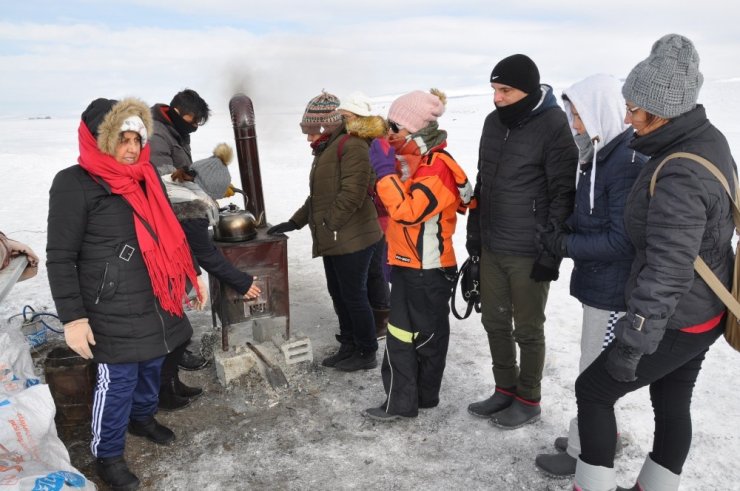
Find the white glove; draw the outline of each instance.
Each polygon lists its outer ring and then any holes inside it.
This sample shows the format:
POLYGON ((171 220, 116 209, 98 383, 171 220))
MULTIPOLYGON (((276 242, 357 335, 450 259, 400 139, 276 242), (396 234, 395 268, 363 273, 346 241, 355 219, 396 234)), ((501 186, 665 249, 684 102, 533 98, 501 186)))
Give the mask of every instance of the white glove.
POLYGON ((88 318, 82 318, 71 322, 64 324, 64 331, 65 341, 69 348, 74 351, 83 358, 88 359, 94 358, 89 345, 96 345, 92 330, 89 324, 88 318))
POLYGON ((193 303, 195 310, 202 310, 205 308, 208 301, 208 288, 202 275, 196 276, 197 282, 197 299, 193 303))

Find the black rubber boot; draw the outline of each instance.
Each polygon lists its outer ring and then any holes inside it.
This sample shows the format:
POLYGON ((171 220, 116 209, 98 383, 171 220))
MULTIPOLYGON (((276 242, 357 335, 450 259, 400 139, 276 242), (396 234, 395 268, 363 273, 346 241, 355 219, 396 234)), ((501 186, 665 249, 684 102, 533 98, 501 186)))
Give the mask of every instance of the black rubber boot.
POLYGON ((186 348, 178 365, 182 369, 190 371, 199 370, 205 368, 209 363, 209 361, 198 353, 194 353, 187 349, 186 348))
POLYGON ((342 343, 338 351, 332 355, 326 358, 322 361, 322 365, 328 367, 335 367, 337 363, 343 360, 350 358, 356 349, 354 345, 346 343, 342 343))
POLYGON ((575 475, 577 459, 564 452, 560 452, 553 454, 538 454, 535 461, 537 467, 549 476, 557 478, 565 478, 575 475))
POLYGON ((176 384, 176 377, 162 384, 160 388, 158 406, 159 410, 170 412, 179 410, 185 408, 191 403, 189 398, 178 395, 176 384))
POLYGON ((186 385, 179 379, 179 375, 175 375, 174 382, 174 391, 176 395, 182 397, 190 399, 194 399, 198 397, 203 394, 203 389, 198 387, 191 387, 186 385))
POLYGON ((568 444, 568 437, 557 437, 555 441, 554 442, 554 447, 559 451, 564 452, 567 450, 568 444))
POLYGON ((152 417, 147 421, 141 422, 130 420, 128 427, 128 432, 136 436, 142 436, 155 443, 162 445, 169 444, 175 440, 175 434, 168 428, 158 423, 154 417, 152 417))
POLYGON ((540 419, 541 409, 539 402, 526 401, 516 396, 509 407, 497 413, 493 414, 489 422, 492 425, 507 430, 519 428, 527 424, 536 422, 540 419))
POLYGON ((347 372, 351 372, 361 370, 366 370, 376 368, 378 364, 376 357, 376 351, 363 352, 358 350, 359 351, 354 351, 350 357, 340 361, 335 365, 335 369, 347 372))
POLYGON ((95 465, 97 474, 103 482, 104 482, 114 491, 132 491, 138 489, 140 484, 139 479, 129 469, 123 456, 98 458, 95 465))
POLYGON ((486 399, 485 400, 473 403, 468 406, 468 412, 475 416, 483 418, 489 418, 495 413, 503 410, 507 408, 512 404, 514 397, 513 389, 509 390, 501 389, 497 387, 493 395, 486 399))

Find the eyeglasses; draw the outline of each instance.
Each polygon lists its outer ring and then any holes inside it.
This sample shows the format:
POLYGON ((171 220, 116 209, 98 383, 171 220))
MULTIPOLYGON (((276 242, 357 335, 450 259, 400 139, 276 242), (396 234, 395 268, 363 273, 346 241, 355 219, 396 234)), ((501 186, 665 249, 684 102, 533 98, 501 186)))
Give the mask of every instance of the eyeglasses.
POLYGON ((393 133, 399 133, 403 128, 404 127, 391 120, 388 120, 388 124, 390 129, 393 133))
POLYGON ((640 107, 636 106, 632 108, 631 108, 628 106, 626 106, 626 110, 630 115, 634 115, 635 112, 641 109, 640 107))

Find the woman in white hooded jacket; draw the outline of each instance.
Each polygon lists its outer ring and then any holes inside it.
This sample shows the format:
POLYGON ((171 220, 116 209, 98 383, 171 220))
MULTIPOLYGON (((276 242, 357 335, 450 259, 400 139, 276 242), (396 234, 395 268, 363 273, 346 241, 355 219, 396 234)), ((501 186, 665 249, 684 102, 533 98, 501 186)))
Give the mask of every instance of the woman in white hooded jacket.
MULTIPOLYGON (((633 135, 632 127, 624 123, 625 102, 621 92, 621 83, 610 75, 597 74, 578 82, 563 92, 563 101, 579 152, 579 164, 576 179, 575 209, 562 228, 551 227, 538 232, 541 247, 558 256, 572 258, 574 264, 570 287, 570 293, 582 303, 583 311, 579 372, 584 371, 612 339, 615 321, 626 311, 624 290, 634 255, 634 250, 624 228, 624 209, 628 194, 646 158, 627 146, 633 135)), ((567 438, 561 437, 554 442, 559 453, 537 455, 536 465, 546 473, 557 477, 574 475, 580 449, 577 420, 572 418, 567 438)))

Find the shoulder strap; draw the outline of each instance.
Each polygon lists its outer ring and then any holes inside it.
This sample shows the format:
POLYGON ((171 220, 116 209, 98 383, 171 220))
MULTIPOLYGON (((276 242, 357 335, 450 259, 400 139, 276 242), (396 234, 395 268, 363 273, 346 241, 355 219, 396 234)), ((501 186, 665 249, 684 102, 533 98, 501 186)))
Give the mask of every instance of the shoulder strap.
MULTIPOLYGON (((727 180, 717 167, 705 158, 691 153, 683 152, 677 152, 667 156, 657 167, 652 176, 650 184, 650 196, 653 197, 658 174, 662 167, 671 160, 677 158, 685 158, 697 162, 713 174, 722 185, 727 193, 733 205, 733 220, 735 225, 736 231, 740 230, 740 207, 738 203, 738 197, 740 194, 737 181, 737 176, 734 176, 734 189, 731 189, 727 180)), ((740 318, 740 304, 730 291, 727 290, 711 269, 701 257, 697 256, 694 262, 694 267, 698 274, 707 284, 729 310, 738 318, 740 318)), ((737 289, 737 278, 733 277, 733 292, 737 289)))
POLYGON ((338 161, 339 160, 341 160, 342 155, 344 146, 346 142, 350 137, 352 135, 348 134, 344 134, 340 139, 338 143, 337 152, 338 161))

